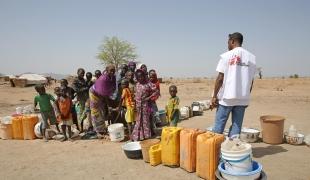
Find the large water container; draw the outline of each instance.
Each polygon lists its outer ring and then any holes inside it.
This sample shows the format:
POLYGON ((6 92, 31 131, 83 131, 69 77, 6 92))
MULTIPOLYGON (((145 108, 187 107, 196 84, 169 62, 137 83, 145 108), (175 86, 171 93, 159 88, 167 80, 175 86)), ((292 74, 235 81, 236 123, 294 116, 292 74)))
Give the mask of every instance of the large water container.
POLYGON ((180 131, 183 129, 180 127, 164 127, 162 131, 161 141, 162 151, 162 162, 164 165, 171 166, 179 166, 180 164, 180 131))
POLYGON ((219 162, 220 150, 221 143, 224 141, 224 135, 211 132, 208 132, 198 135, 197 140, 197 147, 196 174, 200 177, 210 180, 215 180, 215 172, 217 168, 219 162))
POLYGON ((35 126, 39 120, 38 116, 34 115, 27 115, 22 118, 23 132, 23 138, 26 140, 32 140, 36 138, 36 136, 34 130, 35 126))
POLYGON ((23 116, 15 116, 14 118, 13 116, 12 122, 13 138, 16 139, 24 139, 23 134, 23 127, 22 120, 23 116))
POLYGON ((189 172, 194 172, 196 169, 196 144, 197 136, 203 133, 204 133, 204 131, 197 129, 192 129, 189 128, 181 130, 180 135, 180 167, 184 169, 189 172))

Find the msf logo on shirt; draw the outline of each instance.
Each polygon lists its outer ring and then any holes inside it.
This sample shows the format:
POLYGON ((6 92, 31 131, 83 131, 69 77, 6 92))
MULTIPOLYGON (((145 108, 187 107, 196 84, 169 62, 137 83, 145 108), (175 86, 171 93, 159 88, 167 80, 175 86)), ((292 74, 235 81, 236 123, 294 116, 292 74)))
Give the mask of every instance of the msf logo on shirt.
POLYGON ((234 55, 229 61, 229 65, 232 66, 236 65, 239 66, 247 66, 248 68, 249 65, 245 63, 242 62, 240 56, 236 55, 234 55))

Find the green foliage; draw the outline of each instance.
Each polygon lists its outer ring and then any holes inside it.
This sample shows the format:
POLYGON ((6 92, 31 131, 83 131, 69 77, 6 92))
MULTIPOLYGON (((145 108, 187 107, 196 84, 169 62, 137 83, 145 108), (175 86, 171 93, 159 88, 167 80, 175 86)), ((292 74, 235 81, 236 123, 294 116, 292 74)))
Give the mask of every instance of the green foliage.
POLYGON ((98 53, 97 57, 104 65, 113 64, 117 67, 115 68, 118 69, 120 65, 124 63, 128 63, 128 62, 136 59, 137 55, 135 51, 136 50, 135 46, 128 42, 123 40, 118 39, 118 38, 114 36, 111 38, 106 36, 102 44, 99 48, 100 52, 98 53))
POLYGON ((295 79, 299 78, 299 75, 297 74, 292 75, 288 76, 291 78, 295 78, 295 79))

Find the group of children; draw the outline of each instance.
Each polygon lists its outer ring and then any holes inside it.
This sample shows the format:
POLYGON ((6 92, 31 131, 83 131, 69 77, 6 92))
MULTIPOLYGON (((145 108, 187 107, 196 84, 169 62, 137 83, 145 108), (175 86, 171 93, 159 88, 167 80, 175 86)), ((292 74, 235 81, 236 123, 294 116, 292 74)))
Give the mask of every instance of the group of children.
MULTIPOLYGON (((48 141, 48 134, 45 130, 51 125, 56 125, 58 133, 62 133, 65 137, 61 141, 71 140, 72 134, 71 127, 74 123, 76 126, 76 128, 82 132, 84 128, 83 127, 84 121, 87 117, 89 121, 89 130, 93 129, 92 128, 92 123, 90 119, 90 112, 89 107, 88 92, 93 83, 93 76, 91 72, 86 73, 86 81, 84 78, 85 70, 81 68, 77 72, 77 78, 75 78, 72 84, 72 87, 68 86, 68 82, 65 78, 60 80, 60 87, 55 87, 54 90, 55 97, 50 94, 46 93, 44 85, 36 85, 35 88, 38 94, 34 99, 34 104, 35 110, 38 104, 39 105, 42 118, 42 123, 41 128, 44 141, 48 141), (80 105, 79 106, 79 112, 76 111, 76 104, 80 105), (61 129, 60 131, 59 124, 61 124, 61 129)), ((101 75, 101 71, 97 70, 95 73, 95 77, 99 77, 101 75)))
MULTIPOLYGON (((122 89, 120 105, 126 109, 125 119, 127 123, 129 133, 131 140, 135 141, 147 139, 155 135, 155 130, 157 119, 156 112, 157 114, 158 108, 156 102, 160 95, 160 83, 157 77, 156 71, 152 69, 148 73, 146 64, 141 64, 136 71, 134 62, 130 62, 127 68, 125 65, 121 67, 123 68, 120 72, 126 72, 121 81, 121 89, 122 89), (126 67, 128 70, 126 71, 126 67)), ((177 95, 177 87, 173 85, 169 87, 169 92, 171 96, 168 101, 166 108, 166 115, 168 121, 172 126, 176 126, 180 118, 179 103, 179 98, 175 95, 177 95)))
MULTIPOLYGON (((121 111, 125 112, 124 118, 127 124, 130 139, 136 141, 151 138, 155 133, 156 122, 158 121, 156 114, 158 110, 156 102, 160 96, 160 84, 155 70, 147 71, 147 67, 144 63, 137 68, 135 62, 128 62, 130 63, 121 65, 120 70, 115 76, 116 80, 116 85, 115 92, 111 98, 119 104, 117 109, 119 115, 121 111)), ((93 123, 95 127, 97 122, 92 119, 89 97, 91 88, 96 80, 101 76, 101 72, 98 69, 95 73, 95 79, 92 79, 92 74, 88 72, 86 75, 86 80, 84 79, 85 71, 84 69, 78 69, 77 73, 78 77, 73 80, 72 87, 68 87, 68 81, 62 78, 60 87, 56 87, 54 92, 56 96, 56 99, 51 95, 46 93, 44 86, 39 85, 35 87, 38 94, 35 98, 35 107, 39 104, 43 121, 42 126, 43 137, 47 141, 46 133, 45 132, 49 125, 55 125, 60 134, 60 130, 58 124, 61 123, 62 134, 64 135, 64 139, 61 141, 71 140, 72 134, 71 127, 74 123, 79 130, 79 121, 81 126, 81 131, 83 131, 83 122, 88 117, 89 127, 88 131, 93 131, 93 123), (76 112, 75 103, 79 103, 79 112, 76 112), (51 102, 54 102, 54 108, 51 102)), ((169 87, 170 97, 166 106, 166 117, 171 126, 176 126, 180 118, 179 104, 180 100, 177 96, 177 87, 173 85, 169 87)), ((102 74, 109 73, 104 71, 102 74)))

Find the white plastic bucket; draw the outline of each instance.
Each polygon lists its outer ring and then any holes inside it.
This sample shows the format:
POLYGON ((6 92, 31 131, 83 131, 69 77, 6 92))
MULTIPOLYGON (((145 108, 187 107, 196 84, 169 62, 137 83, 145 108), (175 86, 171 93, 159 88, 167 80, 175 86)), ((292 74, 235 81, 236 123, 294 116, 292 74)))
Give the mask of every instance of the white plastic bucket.
POLYGON ((250 144, 245 144, 246 148, 244 150, 236 151, 228 151, 222 148, 221 149, 221 158, 225 165, 225 170, 231 173, 239 173, 248 172, 252 171, 252 149, 250 144))
POLYGON ((185 107, 181 107, 180 109, 181 119, 188 119, 190 116, 190 108, 186 106, 185 107))
POLYGON ((110 124, 112 125, 108 126, 108 130, 110 138, 111 141, 114 142, 119 142, 123 140, 124 140, 124 127, 122 123, 117 123, 115 124, 110 124))

